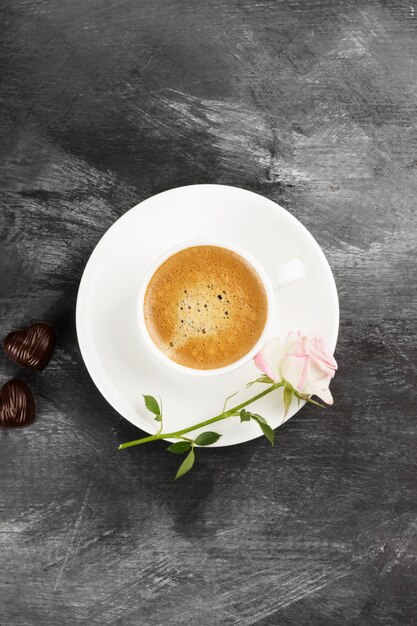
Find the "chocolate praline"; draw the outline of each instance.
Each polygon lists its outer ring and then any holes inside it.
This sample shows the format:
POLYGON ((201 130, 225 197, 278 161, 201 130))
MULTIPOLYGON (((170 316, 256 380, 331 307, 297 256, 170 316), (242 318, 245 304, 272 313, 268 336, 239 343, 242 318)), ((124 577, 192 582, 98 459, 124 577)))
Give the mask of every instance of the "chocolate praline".
POLYGON ((19 379, 12 379, 4 384, 0 391, 0 427, 21 427, 33 423, 35 416, 35 402, 33 394, 29 386, 23 381, 19 379))
POLYGON ((8 334, 4 341, 4 350, 9 357, 18 364, 26 368, 34 370, 43 370, 49 362, 54 352, 56 341, 56 336, 55 331, 51 325, 46 322, 39 321, 33 324, 24 329, 14 331, 8 334))

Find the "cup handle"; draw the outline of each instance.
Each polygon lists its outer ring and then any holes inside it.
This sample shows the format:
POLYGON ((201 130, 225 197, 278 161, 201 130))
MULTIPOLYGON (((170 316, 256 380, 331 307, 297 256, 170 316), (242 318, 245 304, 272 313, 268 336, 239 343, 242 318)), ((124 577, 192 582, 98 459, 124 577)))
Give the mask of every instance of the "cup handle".
POLYGON ((275 268, 269 272, 273 289, 278 290, 303 277, 306 273, 304 265, 300 259, 296 258, 288 261, 275 268))

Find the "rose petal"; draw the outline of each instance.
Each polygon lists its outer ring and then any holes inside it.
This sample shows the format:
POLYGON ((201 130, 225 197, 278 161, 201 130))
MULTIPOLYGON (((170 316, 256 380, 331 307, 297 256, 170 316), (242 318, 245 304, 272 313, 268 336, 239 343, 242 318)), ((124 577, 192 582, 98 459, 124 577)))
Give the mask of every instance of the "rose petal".
POLYGON ((262 350, 254 357, 255 366, 275 382, 279 382, 281 380, 279 364, 280 348, 281 347, 279 338, 274 338, 266 344, 262 350))
POLYGON ((316 393, 317 397, 318 397, 324 402, 329 405, 333 405, 333 398, 329 388, 325 389, 322 389, 320 392, 316 393))
POLYGON ((279 339, 272 340, 256 355, 254 362, 259 369, 276 382, 284 379, 300 392, 315 395, 328 404, 333 404, 333 399, 329 389, 330 380, 334 377, 337 368, 337 364, 323 338, 315 333, 306 336, 299 330, 296 332, 290 331, 282 345, 279 339))
POLYGON ((307 378, 309 374, 309 364, 310 358, 311 357, 307 356, 305 358, 304 367, 299 381, 297 387, 297 389, 301 392, 307 381, 307 378))
POLYGON ((332 405, 333 403, 333 398, 329 388, 331 377, 329 376, 324 376, 318 379, 313 383, 310 384, 308 393, 311 395, 315 395, 327 404, 332 405))
POLYGON ((338 366, 336 361, 333 355, 327 345, 323 337, 318 338, 318 351, 321 355, 323 359, 332 369, 337 370, 338 366))
POLYGON ((287 354, 281 365, 281 371, 284 379, 294 387, 303 392, 303 387, 299 385, 302 380, 307 378, 304 367, 308 366, 308 356, 303 355, 299 356, 297 355, 287 354))

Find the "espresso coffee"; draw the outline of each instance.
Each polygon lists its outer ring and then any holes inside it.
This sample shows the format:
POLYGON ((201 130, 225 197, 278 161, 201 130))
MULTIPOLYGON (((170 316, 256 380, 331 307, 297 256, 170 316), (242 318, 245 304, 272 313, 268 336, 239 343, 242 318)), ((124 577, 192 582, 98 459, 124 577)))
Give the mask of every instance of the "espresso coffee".
POLYGON ((237 253, 219 246, 203 245, 188 248, 178 252, 169 258, 156 270, 149 283, 144 300, 144 310, 145 322, 150 336, 157 347, 173 361, 189 368, 208 370, 226 366, 238 360, 248 353, 260 337, 266 324, 268 305, 266 291, 258 274, 252 266, 237 253))

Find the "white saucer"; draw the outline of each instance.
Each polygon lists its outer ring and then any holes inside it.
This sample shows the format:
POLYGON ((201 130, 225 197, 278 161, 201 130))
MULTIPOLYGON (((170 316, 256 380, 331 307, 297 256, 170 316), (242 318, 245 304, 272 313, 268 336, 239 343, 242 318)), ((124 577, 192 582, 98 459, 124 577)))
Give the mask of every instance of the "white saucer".
MULTIPOLYGON (((203 378, 180 374, 160 362, 146 347, 139 331, 135 308, 141 283, 150 265, 168 249, 184 241, 198 239, 220 239, 232 242, 256 257, 267 270, 296 257, 302 260, 307 271, 306 276, 277 292, 277 317, 273 334, 285 336, 289 330, 316 331, 324 336, 333 351, 336 344, 339 320, 338 296, 332 273, 321 248, 303 225, 282 207, 259 195, 242 189, 220 185, 194 185, 163 192, 137 205, 120 218, 106 233, 95 248, 86 266, 79 289, 76 314, 77 333, 82 355, 91 377, 106 400, 124 417, 147 433, 155 433, 158 425, 144 407, 142 393, 162 398, 165 431, 169 432, 212 417, 221 411, 225 398, 238 390, 243 392, 231 400, 231 407, 265 388, 259 384, 245 391, 245 385, 260 375, 252 362, 227 375, 203 378)), ((240 423, 237 417, 216 424, 211 428, 222 435, 216 446, 238 444, 261 436, 260 428, 253 422, 240 423)), ((259 401, 254 407, 275 428, 285 422, 280 390, 259 401)), ((287 419, 301 409, 294 400, 287 419)))

